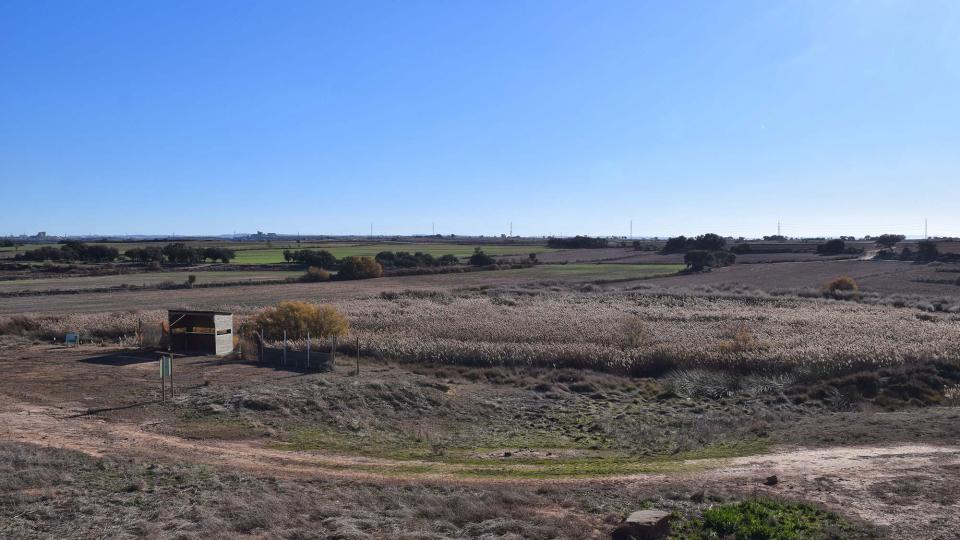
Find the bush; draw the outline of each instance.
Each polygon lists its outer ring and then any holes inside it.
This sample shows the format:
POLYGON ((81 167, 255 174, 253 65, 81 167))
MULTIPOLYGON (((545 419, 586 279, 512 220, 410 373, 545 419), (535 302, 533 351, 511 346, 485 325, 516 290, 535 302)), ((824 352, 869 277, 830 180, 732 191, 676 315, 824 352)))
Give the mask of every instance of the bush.
POLYGON ((706 267, 717 268, 730 265, 734 263, 736 259, 736 255, 730 252, 722 251, 711 252, 703 250, 691 250, 685 254, 684 261, 688 268, 693 271, 703 271, 706 267))
POLYGON ((261 328, 266 336, 275 337, 281 336, 285 330, 288 339, 304 339, 309 332, 311 338, 323 338, 335 336, 339 337, 347 334, 349 330, 348 320, 344 316, 331 306, 311 304, 306 302, 286 301, 266 310, 256 317, 254 324, 256 328, 261 328))
POLYGON ((848 276, 843 276, 833 280, 826 285, 825 289, 831 293, 840 291, 843 292, 857 292, 859 289, 858 285, 854 279, 848 276))
POLYGON ((702 520, 695 520, 692 524, 674 526, 674 534, 679 538, 723 538, 777 540, 786 540, 806 538, 842 538, 859 535, 856 528, 836 515, 807 505, 766 501, 745 501, 745 502, 715 506, 704 511, 702 520), (682 532, 676 529, 687 529, 682 532))
POLYGON ((940 256, 936 242, 928 240, 923 240, 918 243, 917 248, 917 254, 916 256, 918 260, 927 261, 931 261, 935 260, 940 256))
POLYGON ((844 240, 834 239, 828 241, 823 244, 818 245, 817 252, 823 255, 838 255, 844 253, 846 246, 844 240))
POLYGON ((376 278, 381 277, 383 273, 383 269, 382 265, 370 257, 351 256, 343 259, 340 264, 340 268, 337 275, 337 279, 350 280, 376 278))
POLYGON ((307 282, 320 282, 329 281, 331 278, 331 273, 321 268, 312 265, 302 277, 301 275, 300 281, 307 282))
POLYGON ((479 246, 475 250, 474 254, 470 257, 469 261, 472 266, 488 266, 494 264, 495 260, 490 256, 485 254, 479 246))
POLYGON ((438 263, 443 266, 451 266, 460 264, 460 260, 457 256, 450 254, 446 254, 448 255, 444 255, 438 259, 438 263))

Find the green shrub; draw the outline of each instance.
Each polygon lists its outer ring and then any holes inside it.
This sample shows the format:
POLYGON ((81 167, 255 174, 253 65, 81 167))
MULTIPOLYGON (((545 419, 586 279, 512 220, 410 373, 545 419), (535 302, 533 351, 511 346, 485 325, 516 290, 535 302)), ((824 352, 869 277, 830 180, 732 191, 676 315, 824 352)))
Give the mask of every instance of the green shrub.
POLYGON ((803 504, 782 503, 773 501, 746 501, 740 503, 717 506, 703 511, 703 518, 674 524, 672 538, 686 540, 699 540, 723 538, 751 540, 794 540, 862 537, 867 535, 835 514, 803 504))
POLYGON ((488 266, 494 264, 495 260, 490 256, 484 253, 480 247, 476 247, 474 254, 470 257, 469 261, 472 266, 488 266))

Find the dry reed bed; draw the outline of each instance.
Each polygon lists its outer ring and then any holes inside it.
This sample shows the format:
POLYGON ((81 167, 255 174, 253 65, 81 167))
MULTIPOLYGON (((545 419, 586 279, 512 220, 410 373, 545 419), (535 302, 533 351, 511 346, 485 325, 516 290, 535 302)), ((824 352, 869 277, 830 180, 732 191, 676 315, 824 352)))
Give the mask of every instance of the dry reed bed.
POLYGON ((947 316, 931 316, 908 310, 849 302, 748 296, 703 296, 648 293, 556 293, 531 295, 512 293, 455 296, 413 294, 349 301, 338 306, 350 317, 353 329, 368 352, 396 358, 436 362, 487 365, 518 364, 591 368, 618 372, 651 373, 679 367, 696 368, 840 371, 868 366, 890 365, 916 359, 931 360, 956 359, 960 354, 960 324, 947 316))
MULTIPOLYGON (((954 360, 960 357, 960 324, 956 315, 922 313, 916 310, 844 301, 741 295, 680 294, 660 292, 586 292, 495 290, 454 294, 409 292, 357 299, 333 304, 350 318, 352 337, 340 342, 345 350, 351 350, 354 337, 359 337, 364 353, 401 360, 473 365, 524 365, 585 368, 633 374, 654 374, 676 368, 835 372, 921 360, 954 360)), ((71 315, 24 319, 35 335, 52 336, 79 329, 84 334, 103 337, 135 334, 139 322, 157 325, 164 315, 163 311, 71 315)), ((255 314, 247 311, 238 317, 237 326, 255 314)), ((0 317, 0 330, 13 323, 0 317)))

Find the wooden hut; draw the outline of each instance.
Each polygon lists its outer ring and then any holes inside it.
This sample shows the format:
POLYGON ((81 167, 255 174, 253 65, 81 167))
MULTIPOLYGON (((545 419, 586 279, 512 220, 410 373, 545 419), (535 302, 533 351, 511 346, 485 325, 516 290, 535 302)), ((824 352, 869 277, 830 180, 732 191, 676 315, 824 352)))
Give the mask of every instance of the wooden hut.
POLYGON ((222 356, 229 354, 233 351, 233 316, 231 312, 179 310, 168 310, 170 351, 174 352, 222 356))

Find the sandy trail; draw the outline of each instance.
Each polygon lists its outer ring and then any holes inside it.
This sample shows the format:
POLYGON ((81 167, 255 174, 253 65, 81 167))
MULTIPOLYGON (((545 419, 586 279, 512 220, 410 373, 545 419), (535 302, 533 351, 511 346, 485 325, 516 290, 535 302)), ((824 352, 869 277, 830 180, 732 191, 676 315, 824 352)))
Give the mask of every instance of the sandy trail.
POLYGON ((792 448, 765 455, 697 462, 697 472, 548 480, 538 479, 466 479, 455 476, 460 467, 456 464, 409 460, 395 460, 317 452, 293 452, 266 447, 261 441, 199 441, 150 432, 151 421, 138 424, 110 422, 90 416, 74 417, 78 410, 8 402, 0 412, 0 440, 24 442, 79 451, 96 456, 118 455, 148 460, 193 462, 264 476, 287 478, 336 477, 373 481, 382 480, 448 481, 486 483, 508 482, 525 483, 641 482, 656 485, 679 480, 708 489, 791 497, 817 501, 827 506, 903 533, 927 529, 935 521, 939 531, 960 530, 960 507, 923 503, 906 508, 895 506, 877 494, 877 484, 905 477, 927 476, 934 482, 952 482, 939 476, 938 470, 960 471, 960 447, 918 444, 862 447, 792 448), (761 483, 769 475, 776 475, 780 481, 774 487, 761 483), (429 473, 412 471, 411 467, 430 467, 429 473))

